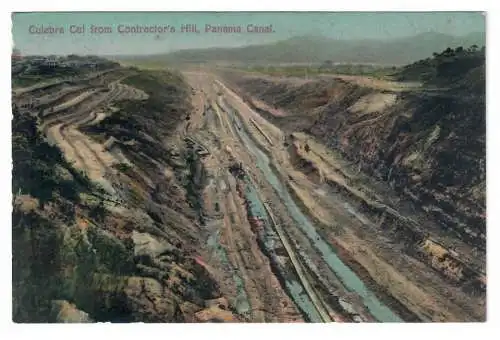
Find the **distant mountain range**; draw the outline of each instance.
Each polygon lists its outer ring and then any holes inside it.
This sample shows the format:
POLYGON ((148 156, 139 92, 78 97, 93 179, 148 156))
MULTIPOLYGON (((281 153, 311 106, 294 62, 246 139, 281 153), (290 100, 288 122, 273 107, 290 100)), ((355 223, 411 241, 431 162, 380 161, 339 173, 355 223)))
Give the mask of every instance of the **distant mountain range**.
POLYGON ((243 46, 245 47, 229 48, 189 49, 173 52, 168 54, 138 57, 142 59, 159 60, 174 62, 213 62, 217 61, 232 62, 255 63, 316 63, 328 60, 335 62, 370 63, 385 64, 407 64, 414 61, 431 57, 433 52, 438 52, 450 47, 454 48, 460 46, 468 47, 475 44, 480 47, 484 45, 486 40, 484 32, 472 33, 465 36, 455 36, 439 33, 429 32, 410 37, 387 40, 337 40, 325 37, 311 36, 300 36, 269 44, 243 46))

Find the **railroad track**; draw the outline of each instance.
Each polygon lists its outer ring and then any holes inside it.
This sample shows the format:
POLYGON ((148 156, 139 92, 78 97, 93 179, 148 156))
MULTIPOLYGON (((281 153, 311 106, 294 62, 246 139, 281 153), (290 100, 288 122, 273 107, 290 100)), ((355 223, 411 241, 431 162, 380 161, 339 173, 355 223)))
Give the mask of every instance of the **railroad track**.
POLYGON ((281 241, 285 248, 295 270, 299 278, 304 289, 315 307, 323 322, 333 322, 327 310, 323 307, 321 302, 319 298, 312 287, 310 283, 307 279, 304 269, 287 239, 285 234, 281 227, 275 220, 270 208, 266 202, 262 202, 265 208, 266 212, 269 216, 276 231, 281 241))
MULTIPOLYGON (((333 321, 328 312, 324 307, 320 299, 315 292, 307 278, 304 269, 287 238, 284 231, 276 221, 272 212, 267 202, 262 199, 260 192, 256 190, 257 195, 260 201, 262 202, 267 214, 270 218, 273 226, 288 255, 300 281, 309 298, 314 306, 323 322, 333 322, 333 321)), ((249 175, 248 177, 255 188, 258 188, 251 177, 249 175)), ((248 169, 244 171, 248 173, 248 169)))
POLYGON ((249 118, 250 121, 254 126, 264 137, 271 146, 274 146, 274 144, 270 138, 262 129, 253 118, 249 118))
MULTIPOLYGON (((266 202, 262 198, 258 190, 257 189, 257 194, 260 201, 262 202, 267 213, 271 219, 273 226, 282 242, 300 281, 310 300, 314 306, 323 322, 331 322, 333 321, 328 312, 323 305, 319 297, 318 297, 306 276, 305 270, 300 262, 280 225, 276 223, 271 210, 266 202)), ((227 119, 227 115, 224 115, 224 121, 229 125, 230 125, 227 119)), ((251 177, 249 177, 255 188, 258 188, 251 177)), ((234 131, 230 129, 232 134, 236 140, 240 140, 234 135, 234 131)), ((220 113, 217 109, 217 114, 221 114, 220 113)), ((227 114, 226 110, 224 113, 227 114)))

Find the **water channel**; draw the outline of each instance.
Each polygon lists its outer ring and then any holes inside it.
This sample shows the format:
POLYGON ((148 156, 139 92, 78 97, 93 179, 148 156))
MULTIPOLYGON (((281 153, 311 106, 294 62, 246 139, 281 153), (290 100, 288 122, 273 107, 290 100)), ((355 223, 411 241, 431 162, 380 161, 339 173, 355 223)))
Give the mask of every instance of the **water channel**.
POLYGON ((335 253, 331 245, 326 242, 318 233, 313 224, 308 217, 304 215, 292 198, 286 187, 282 184, 270 166, 270 161, 267 155, 259 148, 251 137, 246 132, 244 126, 236 115, 232 116, 233 122, 239 125, 241 129, 236 128, 232 129, 242 138, 243 143, 256 158, 256 165, 263 173, 265 178, 273 187, 290 214, 296 225, 312 242, 330 268, 346 287, 350 291, 359 295, 372 316, 377 320, 381 322, 402 322, 404 321, 386 306, 371 292, 357 275, 346 265, 345 265, 335 253))

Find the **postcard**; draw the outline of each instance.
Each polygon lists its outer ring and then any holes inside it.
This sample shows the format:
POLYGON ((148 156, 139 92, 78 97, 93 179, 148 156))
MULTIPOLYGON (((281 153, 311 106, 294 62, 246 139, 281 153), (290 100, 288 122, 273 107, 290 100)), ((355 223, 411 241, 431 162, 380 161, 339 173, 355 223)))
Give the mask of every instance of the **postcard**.
POLYGON ((98 322, 193 323, 219 322, 248 323, 484 322, 486 318, 486 212, 485 15, 478 12, 25 12, 12 14, 12 175, 13 321, 17 323, 94 323, 98 322))

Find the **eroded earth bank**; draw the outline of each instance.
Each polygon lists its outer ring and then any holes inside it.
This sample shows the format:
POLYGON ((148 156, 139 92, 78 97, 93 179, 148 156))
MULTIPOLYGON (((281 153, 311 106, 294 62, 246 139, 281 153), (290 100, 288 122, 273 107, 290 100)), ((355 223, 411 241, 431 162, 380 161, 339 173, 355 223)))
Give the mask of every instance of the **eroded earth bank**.
POLYGON ((147 71, 115 65, 103 73, 14 91, 13 150, 14 167, 13 256, 13 299, 15 322, 133 322, 317 322, 480 321, 485 319, 485 242, 484 97, 468 95, 466 89, 440 87, 433 90, 401 90, 396 83, 375 83, 357 79, 331 77, 303 80, 219 70, 147 71))

